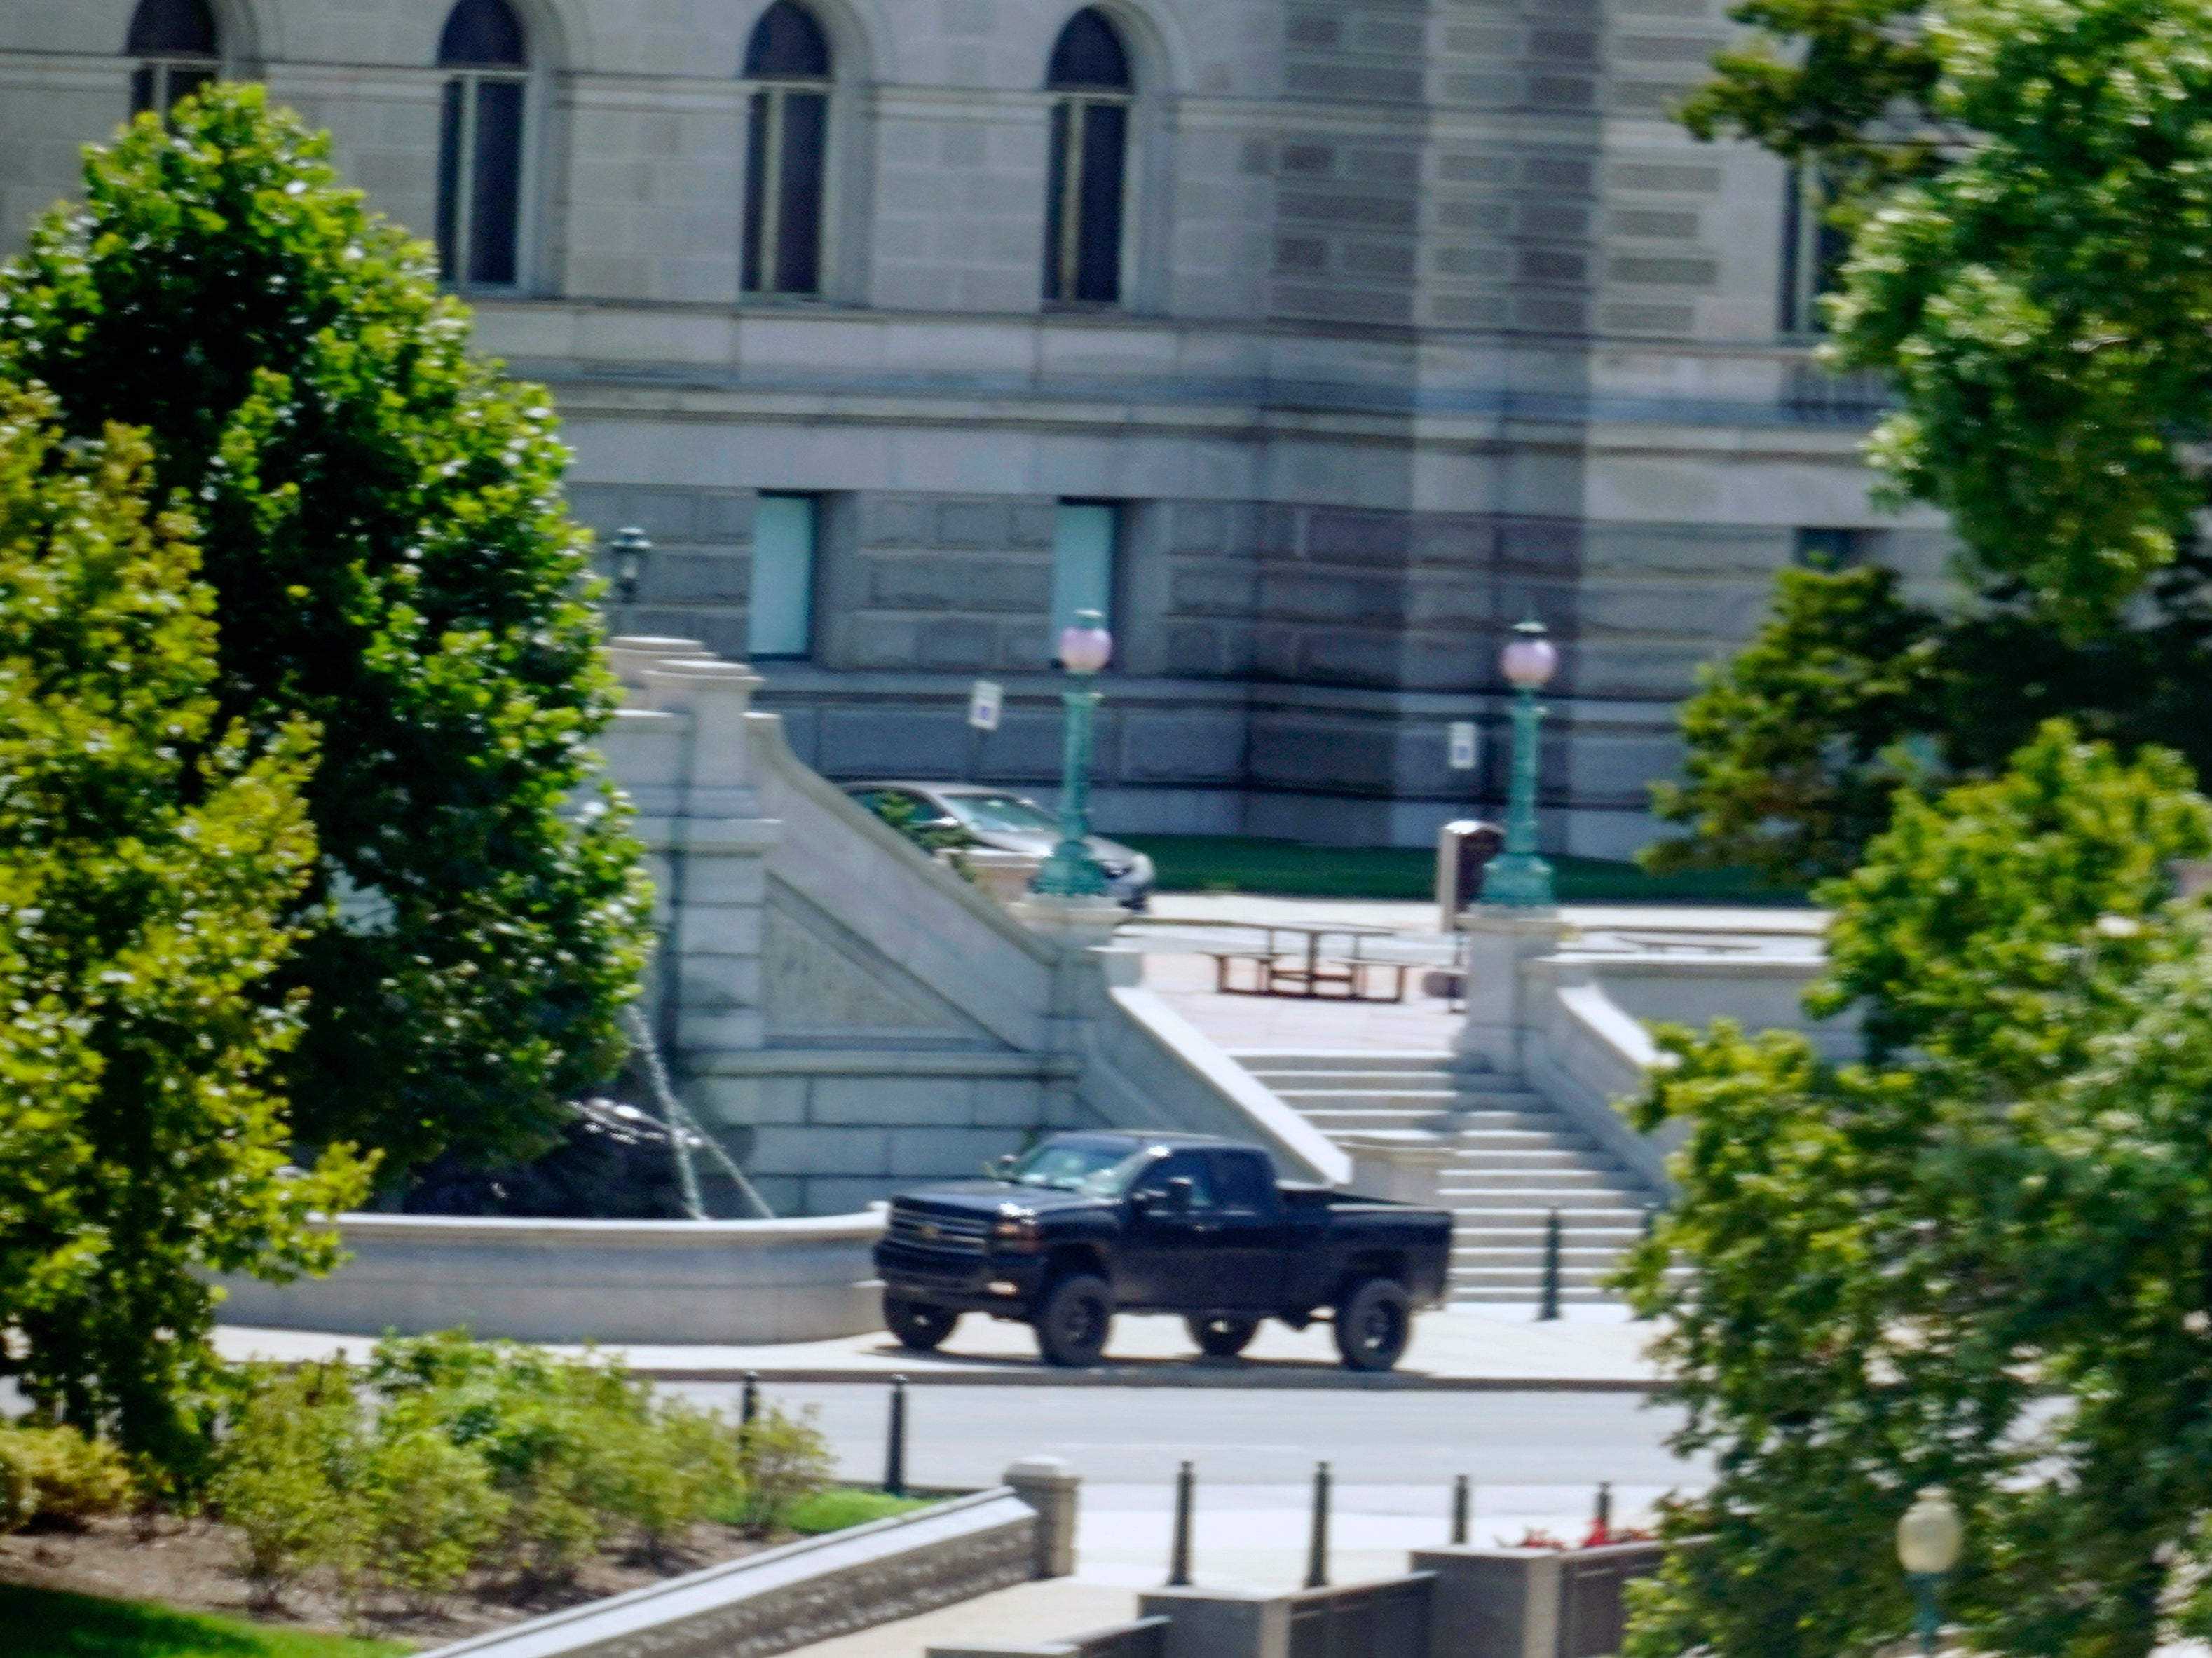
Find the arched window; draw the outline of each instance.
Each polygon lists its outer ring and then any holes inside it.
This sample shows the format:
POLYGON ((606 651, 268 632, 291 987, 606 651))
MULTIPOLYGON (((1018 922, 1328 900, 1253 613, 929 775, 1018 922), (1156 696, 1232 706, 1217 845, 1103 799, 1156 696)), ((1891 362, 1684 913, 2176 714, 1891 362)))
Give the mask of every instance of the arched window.
POLYGON ((775 0, 753 29, 745 54, 744 75, 757 85, 750 102, 742 281, 746 292, 811 296, 820 292, 826 148, 832 61, 829 42, 816 19, 792 0, 775 0))
POLYGON ((458 0, 447 21, 440 44, 439 65, 457 71, 443 88, 436 229, 441 276, 449 283, 465 286, 510 287, 518 282, 527 45, 520 21, 505 0, 458 0))
POLYGON ((1076 12, 1058 39, 1050 59, 1047 88, 1056 94, 1051 119, 1044 292, 1048 301, 1111 304, 1120 298, 1125 165, 1133 83, 1127 53, 1113 26, 1095 9, 1076 12))
POLYGON ((206 0, 140 0, 130 27, 125 52, 139 60, 131 78, 131 107, 133 115, 150 110, 166 112, 178 101, 218 77, 222 46, 217 24, 206 0))

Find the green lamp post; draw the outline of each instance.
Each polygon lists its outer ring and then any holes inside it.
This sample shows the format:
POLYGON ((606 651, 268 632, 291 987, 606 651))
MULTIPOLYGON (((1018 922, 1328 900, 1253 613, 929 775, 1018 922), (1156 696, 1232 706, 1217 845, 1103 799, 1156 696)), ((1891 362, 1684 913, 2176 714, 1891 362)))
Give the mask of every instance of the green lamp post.
POLYGON ((1551 866, 1538 855, 1537 797, 1540 753, 1538 728, 1547 710, 1536 697, 1557 669, 1558 653, 1542 624, 1532 618, 1517 625, 1501 656, 1502 670, 1517 694, 1511 712, 1513 735, 1504 851, 1485 867, 1481 900, 1486 905, 1525 908, 1551 907, 1554 903, 1551 866))
POLYGON ((1935 1658, 1941 1629, 1940 1591, 1944 1580, 1955 1566, 1963 1545, 1963 1527, 1956 1509, 1943 1486, 1923 1487, 1897 1527, 1897 1551, 1917 1602, 1915 1628, 1923 1655, 1935 1658))
POLYGON ((1087 801, 1095 710, 1103 694, 1091 688, 1092 679, 1110 660, 1113 642, 1099 611, 1085 609, 1076 612, 1072 625, 1061 631, 1057 643, 1059 660, 1076 686, 1061 693, 1066 711, 1060 822, 1061 838, 1030 883, 1032 894, 1066 899, 1103 898, 1109 894, 1109 881, 1087 847, 1087 801))

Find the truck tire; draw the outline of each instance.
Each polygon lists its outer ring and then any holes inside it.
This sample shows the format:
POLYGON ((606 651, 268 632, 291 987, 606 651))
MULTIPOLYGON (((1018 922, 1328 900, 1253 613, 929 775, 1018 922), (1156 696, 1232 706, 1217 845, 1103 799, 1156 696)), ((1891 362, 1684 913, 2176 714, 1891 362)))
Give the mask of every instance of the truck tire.
POLYGON ((1377 1277, 1360 1281, 1340 1301, 1334 1313, 1334 1337, 1343 1365, 1354 1371, 1382 1372, 1393 1368, 1408 1345, 1412 1324, 1410 1303, 1404 1289, 1393 1280, 1377 1277))
POLYGON ((1041 1355, 1046 1362, 1057 1367, 1086 1368, 1097 1364, 1110 1335, 1113 1311, 1111 1291, 1104 1279, 1085 1272, 1065 1277, 1051 1286, 1030 1317, 1041 1355))
POLYGON ((904 1347, 919 1351, 933 1351, 949 1338, 961 1316, 957 1311, 896 1295, 887 1291, 883 1297, 882 1309, 885 1327, 904 1347))
POLYGON ((1191 1338, 1206 1356, 1226 1357, 1240 1354, 1253 1339, 1258 1329, 1258 1320, 1218 1316, 1187 1318, 1186 1322, 1191 1338))

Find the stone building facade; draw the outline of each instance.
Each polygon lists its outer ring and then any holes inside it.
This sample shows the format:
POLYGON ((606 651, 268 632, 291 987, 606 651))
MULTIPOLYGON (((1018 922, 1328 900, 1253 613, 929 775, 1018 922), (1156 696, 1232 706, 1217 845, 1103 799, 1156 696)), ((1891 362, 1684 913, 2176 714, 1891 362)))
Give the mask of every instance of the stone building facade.
POLYGON ((830 776, 965 775, 1050 790, 1059 704, 1046 660, 1055 607, 1103 601, 1120 643, 1100 744, 1102 827, 1414 844, 1504 788, 1503 741, 1484 741, 1473 775, 1447 766, 1450 722, 1503 735, 1495 658, 1503 630, 1534 613, 1565 643, 1545 756, 1547 832, 1559 849, 1615 856, 1649 837, 1644 786, 1673 765, 1672 710, 1696 667, 1755 626, 1773 570, 1796 557, 1875 557, 1932 573, 1943 546, 1938 523, 1876 514, 1856 453, 1869 399, 1811 368, 1800 323, 1811 244, 1779 164, 1746 147, 1696 145, 1662 118, 1727 33, 1720 0, 11 0, 0 9, 0 227, 13 247, 30 215, 75 189, 77 148, 210 72, 254 78, 334 136, 338 164, 393 218, 440 240, 489 350, 556 389, 575 450, 575 506, 602 533, 635 524, 650 539, 617 631, 693 637, 760 667, 799 753, 830 776), (961 714, 975 677, 1006 686, 1000 728, 971 735, 961 714))

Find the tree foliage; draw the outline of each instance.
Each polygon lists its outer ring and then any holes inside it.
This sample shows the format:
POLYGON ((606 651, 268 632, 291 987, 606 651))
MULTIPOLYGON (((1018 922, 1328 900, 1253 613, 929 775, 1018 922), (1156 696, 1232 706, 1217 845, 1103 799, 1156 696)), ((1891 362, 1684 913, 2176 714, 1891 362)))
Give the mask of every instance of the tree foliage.
POLYGON ((368 1143, 407 1167, 449 1148, 481 1160, 522 1160, 548 1143, 562 1101, 607 1075, 624 1047, 617 1019, 640 969, 644 909, 634 850, 611 795, 593 796, 579 827, 566 808, 590 782, 589 744, 613 709, 614 683, 597 661, 583 535, 565 514, 550 398, 467 356, 467 313, 437 290, 430 252, 368 212, 326 163, 327 140, 267 107, 259 87, 223 86, 136 124, 111 148, 88 152, 85 203, 53 210, 0 282, 0 375, 51 387, 68 432, 88 437, 119 421, 149 432, 160 487, 193 504, 219 631, 218 716, 264 738, 304 716, 321 729, 321 757, 304 790, 320 850, 285 910, 301 940, 270 980, 266 1007, 308 991, 301 1038, 279 1061, 305 1137, 368 1143))
POLYGON ((1691 832, 1647 848, 1643 861, 1658 869, 1747 866, 1780 887, 1799 887, 1848 872, 1888 819, 1895 790, 1995 774, 2045 720, 2066 717, 2085 734, 2131 750, 2148 742, 2179 751, 2200 773, 2212 767, 2212 606, 2206 601, 2212 562, 2195 549, 2154 579, 2136 623, 2081 643, 2069 641, 2020 603, 1990 600, 1949 613, 1906 600, 1894 573, 1874 565, 1833 572, 1789 570, 1778 576, 1776 610, 1748 647, 1727 662, 1707 667, 1680 715, 1686 750, 1685 780, 1654 786, 1656 814, 1691 832))
POLYGON ((1902 404, 1878 426, 1868 450, 1899 500, 1926 501, 1947 512, 1976 582, 2009 578, 2069 637, 2087 638, 2109 629, 2151 573, 2171 561, 2209 497, 2183 446, 2205 430, 2202 412, 2212 378, 2212 8, 2200 0, 1954 0, 1929 34, 1941 73, 1934 108, 1973 137, 1955 160, 1887 195, 1859 227, 1833 315, 1835 362, 1885 374, 1902 404))
POLYGON ((1836 367, 1879 372, 1898 399, 1869 444, 1891 501, 1941 507, 1959 539, 1963 600, 1941 612, 1890 607, 1887 625, 1904 643, 1883 656, 1850 584, 1783 580, 1774 620, 1753 649, 1712 676, 1686 712, 1691 777, 1662 799, 1663 814, 1693 829, 1697 844, 1658 853, 1662 863, 1752 862, 1786 879, 1847 869, 1871 826, 1861 808, 1895 773, 1884 753, 1907 737, 1955 774, 1990 775, 2040 720, 2062 715, 2124 745, 2160 741, 2212 765, 2212 565, 2193 526, 2209 497, 2197 455, 2212 370, 2212 9, 2201 0, 1950 0, 1933 8, 1900 8, 1884 0, 1756 0, 1733 14, 1760 30, 1681 111, 1699 136, 1740 135, 1829 174, 1844 191, 1836 215, 1854 235, 1825 355, 1836 367), (1900 699, 1893 687, 1917 674, 1922 694, 1900 699))
POLYGON ((2169 900, 2168 861, 2212 850, 2212 813, 2176 756, 2147 749, 2131 763, 2054 722, 1999 776, 1926 800, 1907 794, 1859 869, 1821 894, 1838 909, 1817 1012, 1857 1012, 1869 1040, 1864 1064, 1832 1064, 1797 1033, 1665 1031, 1672 1066, 1657 1073, 1637 1114, 1644 1130, 1682 1124, 1681 1197, 1633 1258, 1628 1283, 1638 1310, 1671 1321, 1660 1344, 1689 1417, 1676 1448, 1715 1456, 1717 1482, 1666 1522, 1683 1547, 1641 1598, 1632 1653, 1778 1658, 1863 1651, 1902 1635, 1908 1612, 1890 1531, 1917 1485, 1946 1483, 1967 1510, 1969 1547, 1951 1606, 1988 1650, 2124 1658, 2209 1624, 2199 1584, 2212 1554, 2212 1179, 2201 1151, 2212 1125, 2212 926, 2203 905, 2169 900))
POLYGON ((285 1179, 286 1115, 268 1075, 299 1032, 297 997, 264 995, 299 935, 291 922, 316 852, 300 795, 315 754, 313 728, 293 717, 262 738, 222 716, 216 691, 212 593, 198 580, 191 521, 153 507, 152 457, 141 436, 117 427, 74 446, 60 442, 51 399, 18 393, 0 404, 0 974, 10 1009, 0 1026, 0 1372, 68 1423, 113 1432, 131 1451, 181 1465, 198 1442, 183 1399, 206 1363, 215 1295, 200 1274, 251 1271, 276 1277, 328 1264, 332 1246, 307 1229, 308 1212, 358 1199, 362 1171, 340 1147, 312 1177, 285 1179))

